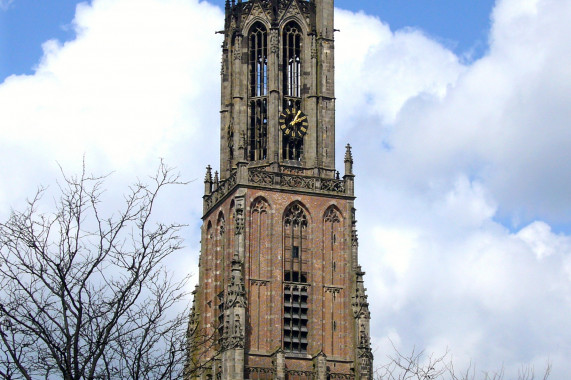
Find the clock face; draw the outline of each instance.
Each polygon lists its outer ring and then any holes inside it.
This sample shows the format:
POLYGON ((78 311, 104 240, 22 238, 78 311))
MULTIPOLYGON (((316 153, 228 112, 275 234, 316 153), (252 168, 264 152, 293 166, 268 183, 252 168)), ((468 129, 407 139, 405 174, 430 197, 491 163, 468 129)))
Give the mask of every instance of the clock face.
POLYGON ((302 138, 307 132, 309 124, 308 123, 307 117, 302 111, 295 108, 288 107, 280 115, 279 122, 279 126, 282 131, 284 135, 288 136, 292 138, 302 138))

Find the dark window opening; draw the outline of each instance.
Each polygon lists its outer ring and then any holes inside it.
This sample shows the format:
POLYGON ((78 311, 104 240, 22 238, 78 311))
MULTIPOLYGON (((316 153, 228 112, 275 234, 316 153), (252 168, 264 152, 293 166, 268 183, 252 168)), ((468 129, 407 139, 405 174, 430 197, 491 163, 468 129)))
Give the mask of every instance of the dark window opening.
POLYGON ((286 351, 303 353, 307 352, 308 340, 308 308, 307 304, 308 296, 307 286, 288 285, 284 285, 284 348, 286 351))
POLYGON ((307 273, 305 272, 291 271, 287 270, 289 271, 285 271, 284 276, 284 281, 288 282, 303 283, 307 283, 307 273))
POLYGON ((224 292, 220 292, 217 297, 218 297, 218 311, 217 309, 218 315, 218 327, 217 325, 218 341, 221 345, 224 334, 224 318, 225 316, 224 311, 225 307, 224 300, 224 292))
POLYGON ((299 259, 299 247, 297 246, 293 246, 292 249, 292 258, 297 259, 299 259))
POLYGON ((250 126, 248 134, 249 134, 249 160, 253 161, 258 160, 263 160, 267 158, 267 147, 268 137, 267 128, 268 124, 267 99, 263 98, 264 99, 252 100, 250 103, 250 126))

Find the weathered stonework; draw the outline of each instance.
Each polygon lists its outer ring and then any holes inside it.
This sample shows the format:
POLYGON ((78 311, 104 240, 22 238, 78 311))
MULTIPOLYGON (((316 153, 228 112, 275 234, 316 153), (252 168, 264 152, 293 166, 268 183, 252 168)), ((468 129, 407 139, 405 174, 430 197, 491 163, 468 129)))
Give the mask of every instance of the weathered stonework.
POLYGON ((195 292, 188 337, 190 350, 184 377, 188 379, 279 379, 283 380, 372 379, 372 363, 369 332, 370 315, 359 261, 354 201, 353 159, 350 146, 346 147, 344 176, 335 169, 335 121, 333 0, 228 0, 226 4, 225 39, 223 44, 220 161, 220 174, 208 167, 205 178, 199 281, 195 292), (305 136, 290 140, 278 127, 279 114, 292 105, 306 113, 309 128, 305 136), (298 149, 294 155, 289 149, 298 149))

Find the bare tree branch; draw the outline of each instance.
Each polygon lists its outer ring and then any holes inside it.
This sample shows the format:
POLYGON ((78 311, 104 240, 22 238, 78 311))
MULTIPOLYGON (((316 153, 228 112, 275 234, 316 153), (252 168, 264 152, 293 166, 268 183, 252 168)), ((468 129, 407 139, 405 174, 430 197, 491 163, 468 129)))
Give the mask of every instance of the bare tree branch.
POLYGON ((182 248, 182 241, 179 232, 183 225, 174 223, 167 224, 154 221, 153 213, 158 198, 165 187, 185 183, 161 161, 158 170, 147 183, 139 181, 130 187, 121 209, 110 215, 105 212, 102 200, 107 176, 95 176, 87 173, 85 166, 79 176, 66 176, 63 170, 54 212, 44 214, 39 211, 44 204, 45 189, 40 188, 23 211, 12 211, 9 219, 0 225, 0 377, 6 379, 25 379, 57 377, 65 379, 168 379, 180 377, 186 356, 185 340, 189 311, 178 305, 186 303, 187 295, 185 288, 188 277, 176 282, 164 267, 164 260, 182 248))
MULTIPOLYGON (((496 372, 481 372, 480 376, 477 375, 476 367, 471 363, 463 370, 457 371, 449 351, 447 350, 443 355, 427 355, 422 351, 417 351, 415 347, 410 354, 406 355, 401 353, 391 341, 394 353, 387 356, 387 361, 376 369, 374 377, 378 380, 503 380, 505 375, 503 368, 496 372)), ((535 380, 535 373, 533 367, 526 366, 521 368, 518 374, 517 380, 535 380)), ((548 362, 543 376, 543 380, 547 380, 551 372, 551 364, 548 362)))

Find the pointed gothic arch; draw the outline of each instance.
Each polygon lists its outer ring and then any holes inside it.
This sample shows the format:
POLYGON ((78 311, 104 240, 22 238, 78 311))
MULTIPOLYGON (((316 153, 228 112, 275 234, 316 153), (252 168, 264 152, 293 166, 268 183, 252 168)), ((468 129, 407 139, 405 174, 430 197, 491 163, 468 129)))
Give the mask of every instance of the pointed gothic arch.
POLYGON ((282 30, 282 46, 283 90, 286 101, 290 106, 301 105, 296 103, 301 97, 301 83, 302 61, 303 34, 302 29, 298 22, 293 20, 286 23, 282 30))
POLYGON ((309 274, 305 266, 309 267, 310 260, 305 256, 309 256, 308 244, 309 240, 309 214, 301 202, 295 201, 286 208, 283 216, 284 278, 284 296, 283 332, 284 336, 283 349, 289 352, 306 353, 308 346, 308 322, 309 274))
POLYGON ((270 238, 271 230, 271 224, 270 215, 271 206, 265 197, 256 197, 250 205, 250 228, 249 237, 250 263, 249 267, 252 278, 263 279, 267 279, 271 278, 270 265, 269 259, 272 254, 267 250, 271 248, 263 242, 270 238))

